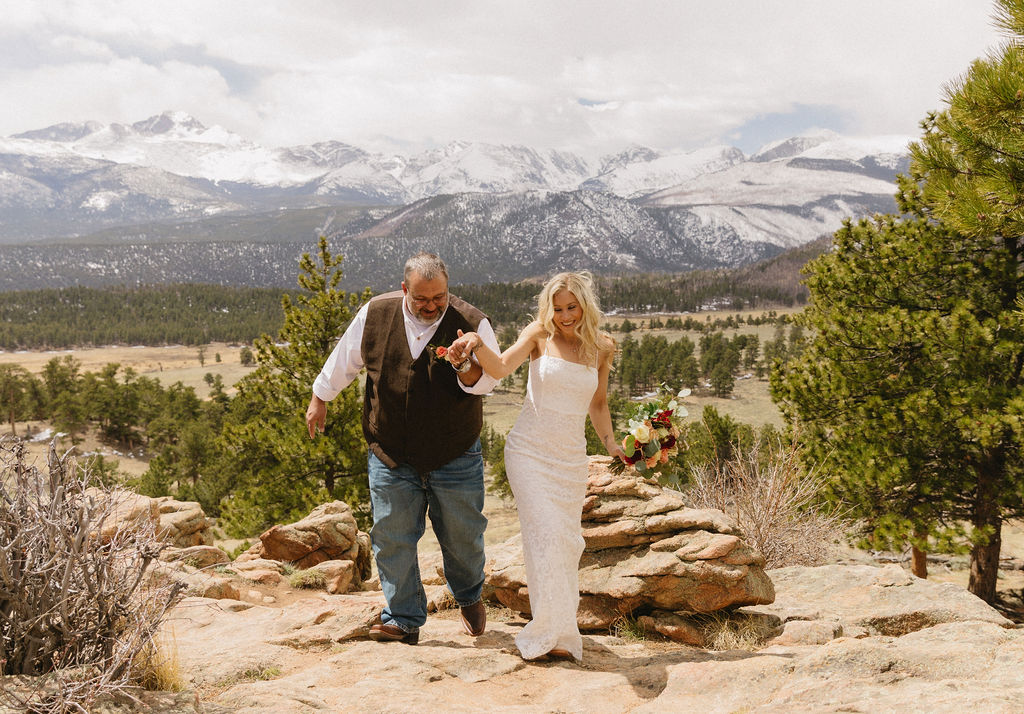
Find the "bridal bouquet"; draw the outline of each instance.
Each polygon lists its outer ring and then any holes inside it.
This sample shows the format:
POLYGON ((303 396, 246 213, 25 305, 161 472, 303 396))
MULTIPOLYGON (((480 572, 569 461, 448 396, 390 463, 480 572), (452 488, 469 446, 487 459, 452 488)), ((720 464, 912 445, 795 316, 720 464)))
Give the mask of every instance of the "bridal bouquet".
POLYGON ((616 474, 631 469, 644 476, 661 472, 670 467, 670 457, 678 453, 682 418, 687 416, 687 410, 679 402, 690 394, 690 389, 684 389, 675 394, 663 387, 658 399, 638 405, 628 420, 627 434, 622 441, 622 447, 626 457, 625 463, 620 460, 612 461, 611 468, 616 474))

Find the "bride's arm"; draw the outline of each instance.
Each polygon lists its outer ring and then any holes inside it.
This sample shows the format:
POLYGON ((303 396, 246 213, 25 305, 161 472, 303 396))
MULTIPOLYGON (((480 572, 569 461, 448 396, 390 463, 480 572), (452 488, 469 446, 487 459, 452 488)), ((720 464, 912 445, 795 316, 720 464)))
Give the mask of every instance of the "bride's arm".
POLYGON ((449 349, 454 351, 456 355, 473 355, 487 374, 493 378, 500 379, 515 371, 530 355, 539 352, 539 342, 547 336, 539 322, 532 322, 523 329, 515 343, 499 355, 485 345, 475 332, 462 334, 454 341, 449 349))
POLYGON ((589 407, 589 415, 592 423, 607 452, 614 458, 625 456, 620 444, 616 441, 607 398, 608 381, 613 357, 612 345, 608 345, 606 350, 602 350, 599 359, 599 366, 598 370, 599 382, 589 407))

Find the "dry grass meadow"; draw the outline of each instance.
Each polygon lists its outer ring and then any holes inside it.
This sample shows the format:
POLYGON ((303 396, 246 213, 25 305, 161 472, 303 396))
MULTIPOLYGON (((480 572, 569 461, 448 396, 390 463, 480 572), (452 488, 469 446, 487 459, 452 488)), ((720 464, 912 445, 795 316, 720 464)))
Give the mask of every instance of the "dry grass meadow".
MULTIPOLYGON (((0 364, 17 364, 38 375, 50 359, 70 355, 80 362, 80 372, 98 371, 111 362, 133 370, 138 374, 157 379, 165 388, 177 382, 193 387, 201 399, 208 396, 209 388, 204 379, 206 374, 220 375, 230 394, 235 383, 252 370, 253 366, 241 366, 239 356, 241 345, 214 343, 204 346, 202 363, 199 347, 176 345, 158 347, 142 346, 109 346, 98 348, 42 351, 0 351, 0 364)), ((738 379, 732 397, 722 398, 696 393, 688 400, 691 418, 698 418, 704 406, 708 404, 739 421, 755 425, 770 424, 782 426, 781 415, 769 397, 767 382, 752 376, 738 379)), ((522 390, 518 385, 515 389, 497 391, 485 399, 484 415, 487 422, 500 433, 508 432, 522 404, 522 390)), ((80 453, 98 453, 118 460, 120 470, 132 475, 141 474, 149 467, 145 458, 122 453, 88 434, 78 448, 80 453)), ((755 332, 763 342, 772 338, 775 332, 774 325, 745 326, 724 332, 728 335, 755 332)), ((763 309, 750 311, 697 313, 689 316, 702 321, 726 317, 730 314, 748 317, 764 314, 763 309)), ((16 432, 24 437, 45 433, 49 425, 39 422, 18 424, 16 432)), ((652 332, 672 340, 685 336, 697 343, 700 333, 674 330, 657 330, 652 332)), ((636 324, 654 317, 649 315, 615 315, 605 321, 617 325, 627 318, 636 324)), ((45 455, 46 441, 31 443, 32 454, 45 455)), ((635 339, 641 339, 646 330, 637 330, 630 334, 635 339)), ((779 308, 778 313, 792 314, 796 310, 779 308)), ((663 320, 672 315, 657 315, 663 320)), ((620 333, 615 333, 617 340, 624 336, 620 333)))

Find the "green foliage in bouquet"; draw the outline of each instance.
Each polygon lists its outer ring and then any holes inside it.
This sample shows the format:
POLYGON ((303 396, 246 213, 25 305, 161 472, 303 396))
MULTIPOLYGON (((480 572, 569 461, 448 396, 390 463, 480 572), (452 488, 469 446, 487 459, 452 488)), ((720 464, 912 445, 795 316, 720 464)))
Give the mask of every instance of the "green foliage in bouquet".
POLYGON ((642 475, 668 474, 677 469, 678 465, 672 457, 679 453, 682 421, 689 413, 680 401, 690 394, 690 390, 685 388, 676 393, 663 384, 656 399, 636 405, 627 420, 626 434, 621 441, 626 461, 614 460, 610 468, 616 473, 632 470, 642 475))

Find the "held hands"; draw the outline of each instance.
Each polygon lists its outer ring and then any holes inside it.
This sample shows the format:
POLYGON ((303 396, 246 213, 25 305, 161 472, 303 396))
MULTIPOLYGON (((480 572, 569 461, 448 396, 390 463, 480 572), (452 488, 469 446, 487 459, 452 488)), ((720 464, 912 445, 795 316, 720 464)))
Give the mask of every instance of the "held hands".
POLYGON ((472 353, 482 342, 478 334, 474 332, 465 333, 461 330, 457 330, 458 338, 448 348, 448 359, 454 364, 460 364, 470 357, 472 353))

